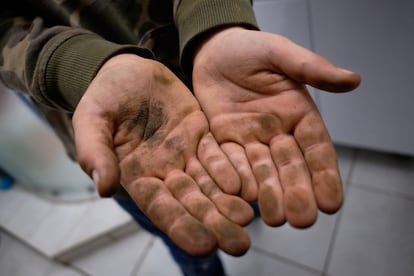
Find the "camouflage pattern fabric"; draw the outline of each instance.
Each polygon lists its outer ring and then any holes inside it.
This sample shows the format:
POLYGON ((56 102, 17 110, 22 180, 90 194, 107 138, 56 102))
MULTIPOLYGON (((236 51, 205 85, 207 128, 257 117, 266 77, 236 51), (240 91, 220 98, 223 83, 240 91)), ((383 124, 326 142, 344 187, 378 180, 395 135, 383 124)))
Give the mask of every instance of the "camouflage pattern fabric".
MULTIPOLYGON (((61 1, 45 0, 43 1, 29 1, 25 3, 17 3, 25 1, 14 1, 2 8, 1 27, 1 44, 2 54, 0 58, 0 78, 3 83, 16 91, 29 93, 31 77, 28 68, 34 68, 29 64, 36 61, 38 53, 50 37, 69 28, 79 28, 78 32, 84 32, 86 29, 98 34, 104 38, 120 44, 133 44, 152 50, 156 59, 162 62, 188 83, 179 66, 178 59, 178 37, 173 18, 173 0, 142 0, 138 1, 132 0, 114 1, 92 0, 88 1, 66 0, 61 1), (24 7, 22 11, 17 6, 24 7), (20 15, 14 18, 14 13, 20 15), (7 29, 8 33, 4 33, 7 29)), ((73 141, 73 131, 71 125, 71 113, 49 107, 35 101, 39 110, 51 124, 66 147, 68 154, 76 160, 76 153, 73 141)))
MULTIPOLYGON (((58 76, 60 83, 64 82, 63 89, 58 85, 50 87, 48 79, 54 77, 55 71, 50 74, 46 72, 53 59, 68 41, 87 39, 96 41, 96 46, 102 46, 102 55, 93 58, 103 60, 118 50, 134 51, 133 47, 150 50, 151 57, 166 65, 185 83, 191 88, 189 78, 184 74, 180 64, 180 53, 186 46, 184 45, 199 33, 223 25, 244 25, 251 28, 257 28, 252 9, 250 0, 10 0, 0 2, 0 82, 18 93, 28 93, 33 99, 40 113, 44 115, 62 141, 70 157, 76 160, 76 156, 71 119, 74 107, 63 100, 64 96, 75 97, 78 101, 102 63, 94 61, 94 67, 83 69, 88 71, 88 77, 79 87, 66 80, 71 74, 58 76), (220 20, 214 20, 216 16, 220 20)), ((67 56, 61 60, 54 58, 58 67, 71 61, 67 56)), ((87 53, 83 53, 85 58, 94 53, 94 48, 87 53)), ((79 57, 78 52, 74 52, 74 57, 79 57)))

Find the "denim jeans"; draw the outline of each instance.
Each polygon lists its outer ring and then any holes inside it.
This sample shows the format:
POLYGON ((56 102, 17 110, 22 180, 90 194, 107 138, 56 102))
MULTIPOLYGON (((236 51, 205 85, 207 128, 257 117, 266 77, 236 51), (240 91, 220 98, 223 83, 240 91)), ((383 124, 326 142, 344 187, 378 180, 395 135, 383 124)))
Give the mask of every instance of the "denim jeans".
POLYGON ((185 276, 220 276, 225 275, 223 266, 217 252, 216 252, 209 256, 205 257, 195 257, 190 255, 178 247, 161 231, 152 223, 136 205, 132 200, 124 199, 116 199, 117 203, 134 218, 135 221, 143 228, 156 236, 161 238, 164 243, 168 248, 173 258, 185 276))

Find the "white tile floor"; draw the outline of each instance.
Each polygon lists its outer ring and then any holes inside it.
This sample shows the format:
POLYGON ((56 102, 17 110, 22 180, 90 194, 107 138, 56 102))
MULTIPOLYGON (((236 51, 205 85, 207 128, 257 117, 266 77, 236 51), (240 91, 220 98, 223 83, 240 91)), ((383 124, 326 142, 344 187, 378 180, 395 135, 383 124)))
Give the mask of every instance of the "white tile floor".
MULTIPOLYGON (((308 276, 312 275, 337 276, 352 276, 357 275, 372 276, 405 276, 414 275, 414 158, 405 157, 348 148, 338 147, 340 165, 345 186, 346 198, 342 211, 333 216, 321 215, 315 226, 307 230, 295 230, 288 226, 272 229, 257 220, 247 227, 252 239, 252 248, 244 257, 236 258, 222 254, 228 275, 241 276, 265 276, 269 275, 284 276, 308 276)), ((3 230, 0 233, 0 275, 9 276, 62 276, 101 276, 120 275, 131 276, 164 275, 175 276, 180 274, 160 241, 137 228, 136 231, 129 231, 127 235, 120 233, 111 233, 88 247, 65 257, 63 262, 49 259, 28 247, 3 230)))
POLYGON ((92 198, 88 200, 72 201, 74 202, 51 201, 49 197, 45 198, 24 189, 19 184, 15 184, 12 189, 0 192, 0 227, 5 231, 12 233, 17 238, 23 241, 44 255, 50 258, 60 257, 77 248, 106 235, 107 233, 127 227, 132 223, 131 217, 127 214, 111 199, 92 198))

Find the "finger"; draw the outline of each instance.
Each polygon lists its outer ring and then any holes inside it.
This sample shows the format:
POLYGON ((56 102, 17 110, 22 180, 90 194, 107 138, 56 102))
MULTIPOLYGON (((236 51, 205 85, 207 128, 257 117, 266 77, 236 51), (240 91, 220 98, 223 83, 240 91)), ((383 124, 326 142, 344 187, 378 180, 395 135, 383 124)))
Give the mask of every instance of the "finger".
POLYGON ((229 194, 238 194, 241 188, 240 179, 236 171, 226 156, 222 151, 214 138, 210 132, 201 138, 198 148, 197 156, 203 166, 214 180, 220 187, 223 191, 229 194))
POLYGON ((260 143, 251 143, 246 146, 246 151, 253 170, 253 173, 259 186, 258 202, 261 215, 265 223, 271 226, 279 226, 285 223, 285 218, 283 201, 283 192, 275 165, 273 162, 268 146, 260 143))
POLYGON ((206 256, 215 250, 216 246, 216 239, 212 233, 196 219, 190 215, 181 203, 176 200, 161 180, 156 178, 146 177, 137 180, 124 186, 127 191, 137 205, 160 230, 167 234, 170 239, 179 247, 190 254, 196 256, 206 256))
POLYGON ((254 217, 254 213, 250 205, 239 197, 238 196, 230 195, 223 193, 221 189, 217 185, 211 178, 201 165, 198 160, 194 159, 190 160, 187 166, 186 171, 195 181, 198 185, 204 195, 208 197, 215 205, 218 210, 226 217, 231 221, 240 225, 244 226, 251 222, 254 217))
POLYGON ((75 112, 72 120, 74 131, 75 141, 79 163, 82 168, 94 181, 97 186, 98 191, 101 196, 106 197, 112 196, 117 191, 120 186, 120 170, 118 164, 118 159, 113 150, 112 127, 109 122, 99 116, 89 113, 84 112, 80 109, 75 112))
POLYGON ((245 152, 243 148, 239 145, 235 143, 231 142, 223 143, 220 147, 230 160, 237 172, 240 178, 241 182, 241 188, 240 195, 244 200, 248 202, 252 202, 257 201, 258 193, 258 184, 257 184, 245 152))
POLYGON ((335 213, 342 206, 343 198, 342 183, 334 146, 330 138, 327 130, 319 114, 315 112, 307 115, 297 126, 294 134, 297 142, 301 148, 312 177, 313 187, 318 206, 321 211, 328 213, 335 213))
POLYGON ((285 38, 279 37, 272 50, 272 60, 276 68, 283 71, 288 76, 300 82, 308 84, 319 89, 334 92, 345 92, 353 90, 360 84, 361 80, 360 76, 353 72, 339 68, 326 59, 305 48, 300 46, 285 38))
POLYGON ((270 143, 272 157, 276 165, 278 172, 280 181, 284 191, 284 208, 287 221, 294 227, 303 228, 311 225, 316 221, 317 215, 317 209, 310 177, 306 163, 300 150, 293 136, 287 135, 277 135, 270 143))
POLYGON ((216 207, 200 190, 195 182, 187 175, 181 171, 176 171, 172 172, 167 176, 166 183, 171 192, 174 196, 186 209, 191 215, 200 221, 210 230, 215 234, 219 248, 230 255, 237 256, 243 255, 247 251, 250 246, 250 240, 246 232, 238 225, 233 223, 218 212, 216 207))

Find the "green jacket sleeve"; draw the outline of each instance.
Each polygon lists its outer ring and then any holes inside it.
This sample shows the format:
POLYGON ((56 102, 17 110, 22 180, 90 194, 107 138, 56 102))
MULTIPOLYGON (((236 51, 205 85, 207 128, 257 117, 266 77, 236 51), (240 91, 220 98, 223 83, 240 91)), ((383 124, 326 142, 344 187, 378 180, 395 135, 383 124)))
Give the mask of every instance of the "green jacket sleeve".
POLYGON ((56 109, 61 109, 72 112, 100 67, 105 61, 114 55, 122 52, 135 53, 142 56, 151 57, 151 53, 147 50, 131 45, 122 45, 110 42, 93 33, 80 28, 58 26, 50 27, 46 26, 42 18, 30 15, 27 11, 16 9, 12 6, 7 9, 3 8, 0 13, 0 81, 9 88, 19 91, 28 93, 38 102, 56 109))
POLYGON ((252 7, 252 0, 175 0, 175 20, 177 28, 179 32, 180 48, 180 61, 182 66, 186 72, 191 72, 193 54, 198 44, 200 38, 216 29, 232 26, 241 26, 250 29, 258 30, 258 27, 252 7))

